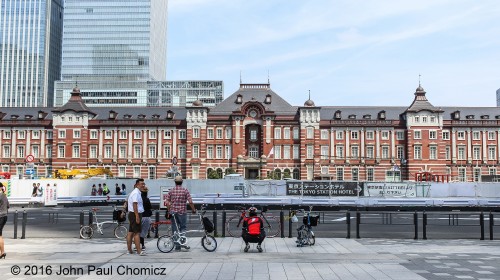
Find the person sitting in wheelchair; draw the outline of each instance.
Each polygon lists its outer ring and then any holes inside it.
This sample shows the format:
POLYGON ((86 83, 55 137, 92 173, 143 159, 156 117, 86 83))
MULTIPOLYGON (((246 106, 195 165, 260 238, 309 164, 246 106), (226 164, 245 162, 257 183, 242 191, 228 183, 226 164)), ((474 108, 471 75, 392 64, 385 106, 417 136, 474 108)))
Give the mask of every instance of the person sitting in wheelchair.
POLYGON ((246 217, 243 222, 242 233, 242 237, 246 245, 244 249, 244 253, 249 251, 250 247, 249 243, 258 243, 257 248, 258 251, 261 252, 263 251, 261 245, 266 236, 264 229, 264 224, 261 218, 257 216, 257 209, 254 207, 250 207, 248 211, 249 213, 249 217, 246 217))

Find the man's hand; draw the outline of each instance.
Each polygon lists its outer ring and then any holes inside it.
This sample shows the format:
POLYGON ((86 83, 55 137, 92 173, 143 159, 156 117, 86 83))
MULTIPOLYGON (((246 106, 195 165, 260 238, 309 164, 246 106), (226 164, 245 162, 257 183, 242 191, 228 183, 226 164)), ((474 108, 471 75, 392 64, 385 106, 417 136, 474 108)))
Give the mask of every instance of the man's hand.
POLYGON ((136 224, 141 224, 141 223, 140 219, 138 215, 136 215, 136 224))
POLYGON ((196 212, 196 209, 192 209, 192 214, 196 214, 197 210, 196 212))

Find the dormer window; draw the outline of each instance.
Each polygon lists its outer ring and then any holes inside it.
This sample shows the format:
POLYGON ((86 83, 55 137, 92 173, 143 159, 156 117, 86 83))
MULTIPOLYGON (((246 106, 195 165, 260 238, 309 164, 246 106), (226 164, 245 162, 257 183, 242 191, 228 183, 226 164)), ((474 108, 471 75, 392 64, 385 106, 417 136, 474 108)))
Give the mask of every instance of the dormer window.
POLYGON ((19 116, 17 115, 11 115, 11 119, 14 119, 15 120, 19 118, 19 116))
POLYGON ((466 119, 474 119, 474 115, 468 115, 467 114, 466 119))
POLYGON ((338 120, 342 119, 341 118, 341 111, 339 110, 337 110, 334 115, 334 118, 338 120))
POLYGON ((452 113, 452 118, 455 120, 459 120, 460 118, 460 111, 456 111, 452 113))
POLYGON ((484 119, 489 119, 489 115, 481 115, 481 117, 479 118, 484 119))
POLYGON ((271 96, 272 95, 268 94, 267 93, 264 103, 269 104, 271 104, 271 96))
POLYGON ((354 114, 352 114, 347 117, 350 119, 356 119, 356 115, 354 114))
POLYGON ((112 120, 116 119, 117 115, 118 115, 115 111, 111 110, 110 112, 109 110, 109 119, 113 119, 112 120))
POLYGON ((152 118, 155 119, 159 119, 160 117, 161 116, 157 114, 153 114, 152 118))
POLYGON ((235 102, 237 104, 242 104, 242 96, 243 95, 239 94, 238 93, 237 98, 235 102))
POLYGON ((495 119, 500 119, 500 115, 495 115, 495 119))
POLYGON ((47 116, 47 112, 46 114, 45 112, 40 110, 39 112, 38 110, 38 118, 39 120, 43 119, 47 116))
POLYGON ((378 114, 378 119, 385 120, 386 118, 386 112, 384 111, 380 111, 378 114))
POLYGON ((371 119, 371 115, 369 114, 365 114, 364 116, 363 114, 363 119, 371 119))
POLYGON ((168 110, 167 113, 166 117, 168 120, 172 120, 174 117, 174 112, 170 110, 168 110))
POLYGON ((143 114, 139 114, 138 117, 138 119, 145 119, 146 116, 143 114))
POLYGON ((25 115, 25 119, 30 120, 34 117, 31 115, 25 115))
POLYGON ((124 117, 124 119, 130 119, 132 116, 129 114, 125 114, 124 117))

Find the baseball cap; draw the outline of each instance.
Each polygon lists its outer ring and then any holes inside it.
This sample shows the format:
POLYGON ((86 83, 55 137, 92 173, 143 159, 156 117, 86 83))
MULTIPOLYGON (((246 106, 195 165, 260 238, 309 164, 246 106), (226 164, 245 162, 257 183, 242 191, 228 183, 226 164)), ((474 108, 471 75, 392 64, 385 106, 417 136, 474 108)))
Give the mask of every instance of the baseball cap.
POLYGON ((182 176, 177 176, 174 178, 174 182, 178 183, 182 183, 183 181, 183 180, 182 176))

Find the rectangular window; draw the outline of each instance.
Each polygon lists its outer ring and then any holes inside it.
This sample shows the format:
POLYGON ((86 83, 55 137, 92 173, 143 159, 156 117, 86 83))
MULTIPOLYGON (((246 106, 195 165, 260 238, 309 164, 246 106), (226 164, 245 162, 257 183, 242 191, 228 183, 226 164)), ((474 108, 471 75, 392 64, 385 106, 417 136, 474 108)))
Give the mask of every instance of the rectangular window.
POLYGON ((414 159, 422 159, 422 155, 421 151, 422 147, 420 145, 416 145, 415 147, 414 145, 414 159))
POLYGON ((139 159, 142 157, 141 152, 141 146, 139 145, 134 145, 134 158, 139 159))
POLYGON ((141 167, 139 166, 134 166, 133 169, 133 176, 137 178, 140 177, 141 177, 141 167))
POLYGON ((422 118, 422 122, 425 123, 427 123, 427 116, 423 116, 422 118))
POLYGON ((374 140, 374 132, 372 131, 366 131, 366 140, 374 140))
POLYGON ((52 130, 48 130, 46 133, 46 138, 49 139, 53 139, 53 131, 52 130))
POLYGON ((352 168, 351 170, 352 180, 355 181, 359 181, 359 169, 357 168, 352 168))
POLYGON ((186 157, 186 146, 184 145, 180 145, 178 146, 179 154, 179 158, 181 159, 185 159, 186 157))
POLYGON ((359 135, 358 131, 351 131, 351 139, 355 139, 354 140, 358 139, 359 135))
POLYGON ((112 139, 112 132, 111 130, 108 130, 104 131, 104 139, 112 139))
POLYGON ((20 158, 25 158, 26 154, 25 156, 25 146, 23 145, 18 145, 17 148, 17 157, 20 158))
POLYGON ((134 139, 142 139, 142 131, 138 130, 134 130, 134 139))
POLYGON ((200 156, 200 152, 199 145, 193 145, 192 148, 192 158, 199 158, 200 156))
POLYGON ((374 146, 367 146, 366 149, 366 158, 369 159, 373 159, 374 157, 374 146))
POLYGON ((4 139, 11 139, 11 131, 4 131, 4 139))
POLYGON ((328 174, 329 172, 329 166, 321 166, 321 174, 328 174))
POLYGON ((473 140, 480 140, 480 132, 478 131, 473 131, 472 136, 473 136, 473 140))
POLYGON ((293 127, 293 139, 300 139, 300 137, 299 128, 297 127, 293 127))
POLYGON ((290 145, 284 145, 283 148, 283 159, 290 159, 290 145))
POLYGON ((97 146, 95 145, 90 145, 89 148, 89 158, 94 159, 98 158, 97 157, 97 146))
POLYGON ((25 139, 26 137, 26 131, 22 130, 19 130, 18 133, 18 139, 25 139))
POLYGON ((336 155, 335 155, 337 159, 343 159, 344 157, 344 146, 340 145, 337 145, 336 148, 336 155))
POLYGON ((148 158, 157 158, 156 145, 149 145, 148 148, 148 158))
POLYGON ((65 158, 65 146, 63 145, 58 145, 58 158, 65 158))
POLYGON ((495 160, 496 158, 496 147, 494 146, 488 146, 488 160, 495 160))
POLYGON ((77 129, 73 130, 73 138, 77 139, 81 137, 81 131, 79 130, 75 130, 77 129))
POLYGON ((124 166, 119 166, 118 169, 118 176, 121 177, 126 177, 126 167, 124 166))
POLYGON ((32 138, 35 139, 40 139, 40 131, 38 130, 34 130, 32 133, 32 138))
POLYGON ((414 139, 421 139, 421 131, 419 130, 415 130, 414 133, 414 139))
POLYGON ((223 133, 222 128, 217 128, 216 131, 216 138, 219 139, 223 139, 223 133))
POLYGON ((343 131, 336 131, 336 138, 337 140, 341 140, 343 139, 343 135, 344 135, 343 131))
POLYGON ((451 151, 450 153, 451 148, 450 146, 446 146, 445 149, 445 158, 446 160, 450 160, 451 156, 451 151))
POLYGON ((164 139, 171 139, 172 137, 172 131, 170 130, 165 130, 164 133, 164 139))
POLYGON ((223 149, 222 145, 217 145, 216 148, 216 158, 218 159, 222 159, 223 157, 223 149))
POLYGON ((330 159, 329 158, 329 146, 325 145, 321 146, 321 159, 326 160, 330 159))
POLYGON ((200 138, 200 128, 198 127, 194 127, 193 129, 192 127, 193 133, 193 138, 200 138))
POLYGON ((337 167, 336 170, 336 177, 338 181, 343 181, 344 179, 344 171, 343 167, 337 167))
POLYGON ((285 127, 283 130, 283 139, 290 139, 290 129, 289 127, 285 127))
POLYGON ((97 130, 90 130, 90 139, 97 139, 98 135, 98 134, 97 130))
POLYGON ((157 137, 156 130, 149 130, 149 139, 156 139, 157 137))
POLYGON ((3 157, 6 158, 10 158, 11 156, 11 150, 9 145, 4 145, 3 148, 3 157))
POLYGON ((488 134, 488 140, 495 140, 496 133, 493 131, 489 131, 488 134))
POLYGON ((473 180, 476 182, 480 181, 481 169, 482 168, 474 168, 473 171, 473 180))
POLYGON ((374 181, 374 168, 367 168, 367 181, 374 181))
POLYGON ((357 146, 351 146, 351 158, 355 159, 359 158, 359 147, 357 146))
POLYGON ((430 118, 430 122, 433 123, 437 122, 436 121, 436 117, 435 116, 431 116, 430 118))
POLYGON ((119 139, 127 139, 127 131, 125 130, 120 130, 119 133, 119 139))
POLYGON ((415 123, 419 123, 420 121, 420 117, 419 116, 415 116, 414 119, 415 123))
POLYGON ((404 146, 397 146, 397 157, 398 159, 402 159, 405 158, 405 153, 404 146))
POLYGON ((293 159, 299 159, 300 153, 300 146, 298 145, 293 145, 293 159))
POLYGON ((40 156, 40 149, 38 145, 33 145, 32 148, 32 153, 35 158, 39 158, 40 156))
POLYGON ((388 140, 389 138, 389 131, 382 131, 381 134, 381 139, 384 140, 388 140))
POLYGON ((274 148, 274 158, 277 159, 281 159, 281 146, 279 145, 275 145, 274 148))
POLYGON ((488 174, 491 175, 496 175, 497 174, 496 169, 497 168, 492 167, 488 169, 488 174))
POLYGON ((309 139, 313 139, 314 137, 314 127, 307 127, 306 130, 306 138, 309 139))
POLYGON ((53 151, 52 145, 46 145, 46 157, 52 157, 53 151))
POLYGON ((149 166, 148 169, 148 179, 156 179, 156 167, 154 166, 149 166))
POLYGON ((179 139, 186 139, 186 130, 179 130, 179 139))
POLYGON ((112 146, 110 145, 105 145, 104 148, 104 158, 110 159, 112 156, 112 146))
POLYGON ((281 139, 281 128, 279 127, 275 127, 274 130, 274 138, 277 139, 281 139))
POLYGON ((323 140, 327 140, 328 138, 329 131, 326 129, 322 129, 321 132, 321 139, 323 140))
POLYGON ((120 159, 124 159, 127 158, 127 146, 125 145, 119 145, 119 157, 120 159))
POLYGON ((465 132, 463 131, 458 131, 457 134, 457 139, 460 140, 465 140, 465 132))
POLYGON ((397 140, 404 140, 405 136, 405 135, 404 131, 398 131, 397 130, 396 135, 397 140))
POLYGON ((232 139, 232 127, 225 127, 225 138, 228 139, 232 139))
POLYGON ((429 139, 437 139, 437 131, 433 130, 430 130, 429 133, 429 139))
POLYGON ((73 152, 72 150, 73 154, 72 157, 75 158, 80 158, 80 145, 74 145, 72 146, 73 150, 72 148, 73 152))
POLYGON ((476 160, 480 160, 481 158, 481 147, 479 146, 473 146, 473 159, 476 160))
POLYGON ((214 157, 214 151, 213 147, 214 149, 213 145, 208 145, 207 148, 207 159, 213 159, 214 157))
POLYGON ((463 146, 459 146, 458 149, 458 160, 465 160, 465 147, 463 146))
POLYGON ((225 159, 230 159, 232 157, 231 146, 232 145, 225 145, 225 159))
POLYGON ((389 159, 389 146, 382 146, 382 159, 389 159))
POLYGON ((170 158, 172 157, 171 150, 171 146, 169 145, 164 145, 164 157, 169 159, 170 158))
POLYGON ((257 140, 257 130, 253 128, 251 129, 250 130, 250 139, 253 140, 257 140))
POLYGON ((62 129, 61 129, 59 130, 58 131, 58 138, 62 139, 66 138, 66 130, 62 129))
POLYGON ((306 148, 306 158, 309 159, 313 159, 314 155, 314 146, 312 145, 307 145, 306 148))
POLYGON ((436 160, 437 158, 437 146, 433 145, 432 145, 430 146, 429 147, 429 159, 436 160))

